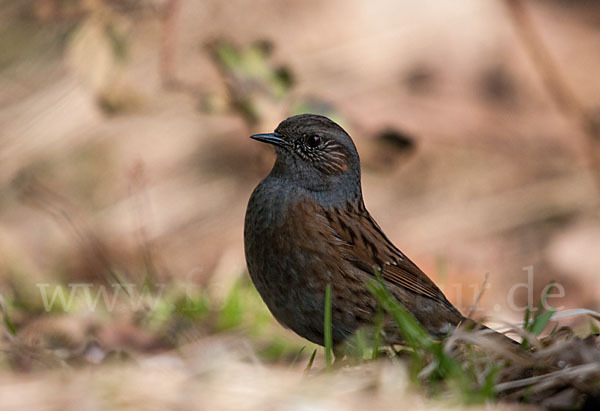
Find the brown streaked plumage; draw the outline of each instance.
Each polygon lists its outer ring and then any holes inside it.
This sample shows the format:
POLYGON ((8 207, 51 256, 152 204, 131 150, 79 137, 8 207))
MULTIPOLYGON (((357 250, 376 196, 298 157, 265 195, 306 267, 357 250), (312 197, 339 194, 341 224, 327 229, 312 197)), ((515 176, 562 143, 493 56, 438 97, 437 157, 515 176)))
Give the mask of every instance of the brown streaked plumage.
POLYGON ((340 343, 360 327, 374 322, 378 304, 366 287, 367 280, 374 278, 376 270, 380 270, 389 290, 433 336, 443 337, 465 319, 430 279, 388 239, 366 209, 362 197, 359 156, 351 139, 341 127, 325 117, 314 115, 301 115, 288 118, 279 125, 274 133, 255 135, 254 139, 272 144, 276 150, 277 157, 271 173, 257 186, 250 199, 246 213, 244 235, 246 260, 251 278, 267 306, 280 323, 313 342, 323 345, 324 292, 328 282, 332 287, 332 327, 334 343, 340 343))

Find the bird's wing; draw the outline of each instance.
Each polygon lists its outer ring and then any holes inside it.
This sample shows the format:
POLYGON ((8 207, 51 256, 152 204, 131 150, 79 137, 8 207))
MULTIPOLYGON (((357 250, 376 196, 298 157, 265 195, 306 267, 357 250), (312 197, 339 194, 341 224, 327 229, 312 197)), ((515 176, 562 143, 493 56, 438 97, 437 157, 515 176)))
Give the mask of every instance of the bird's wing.
POLYGON ((357 268, 371 275, 375 275, 376 270, 380 270, 384 279, 391 283, 422 296, 438 301, 454 311, 457 311, 432 280, 398 249, 388 239, 361 202, 356 206, 349 205, 344 209, 336 209, 335 212, 323 209, 323 216, 335 236, 344 258, 357 268))

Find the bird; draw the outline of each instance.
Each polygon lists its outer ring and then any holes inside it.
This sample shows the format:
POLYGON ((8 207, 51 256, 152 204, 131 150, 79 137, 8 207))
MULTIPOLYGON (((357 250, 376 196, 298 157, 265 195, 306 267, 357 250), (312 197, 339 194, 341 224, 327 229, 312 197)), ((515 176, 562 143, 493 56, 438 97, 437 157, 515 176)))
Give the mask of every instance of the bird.
MULTIPOLYGON (((287 118, 279 124, 273 133, 255 134, 250 138, 275 147, 276 159, 271 171, 257 186, 249 199, 244 222, 244 251, 249 275, 265 304, 278 322, 313 343, 324 345, 324 319, 326 286, 331 285, 331 329, 333 345, 337 347, 362 327, 375 324, 379 304, 366 285, 380 273, 386 288, 414 317, 432 337, 442 339, 467 320, 447 298, 436 284, 390 240, 365 207, 362 192, 360 159, 353 140, 341 126, 323 115, 302 114, 287 118)), ((395 333, 391 326, 389 333, 395 333)))

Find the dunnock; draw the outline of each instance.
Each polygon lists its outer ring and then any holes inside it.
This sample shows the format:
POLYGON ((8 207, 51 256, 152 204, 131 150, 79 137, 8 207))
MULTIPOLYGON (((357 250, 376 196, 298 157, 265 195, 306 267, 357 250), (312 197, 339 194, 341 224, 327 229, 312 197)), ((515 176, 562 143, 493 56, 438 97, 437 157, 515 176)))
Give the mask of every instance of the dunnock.
POLYGON ((434 337, 443 337, 465 319, 430 279, 390 241, 366 209, 362 198, 359 156, 351 138, 339 125, 324 116, 306 114, 291 117, 280 123, 274 133, 252 135, 253 139, 273 145, 276 152, 276 161, 270 173, 254 190, 247 208, 244 231, 245 253, 249 274, 268 308, 278 321, 301 336, 320 345, 324 345, 324 300, 326 284, 331 283, 332 333, 334 345, 342 342, 361 326, 374 323, 377 311, 377 302, 366 286, 367 279, 374 279, 376 270, 380 270, 389 290, 434 337))

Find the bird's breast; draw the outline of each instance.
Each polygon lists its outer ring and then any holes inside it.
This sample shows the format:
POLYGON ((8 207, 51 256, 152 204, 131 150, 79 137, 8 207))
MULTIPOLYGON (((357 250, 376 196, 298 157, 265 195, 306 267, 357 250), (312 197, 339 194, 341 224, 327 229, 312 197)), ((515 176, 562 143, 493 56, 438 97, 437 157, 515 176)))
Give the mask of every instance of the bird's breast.
POLYGON ((322 339, 322 325, 324 301, 323 297, 326 284, 331 282, 342 262, 336 261, 336 251, 327 239, 330 234, 322 221, 323 217, 315 200, 300 192, 262 182, 256 189, 250 199, 246 214, 244 235, 246 259, 250 276, 266 304, 275 317, 283 324, 309 339, 316 341, 322 339))
POLYGON ((322 248, 321 242, 324 233, 320 233, 318 221, 319 215, 315 201, 298 190, 265 180, 255 190, 250 199, 246 214, 244 235, 246 256, 250 273, 258 288, 262 286, 266 287, 276 281, 300 281, 301 271, 306 268, 308 262, 325 256, 325 252, 322 248))

